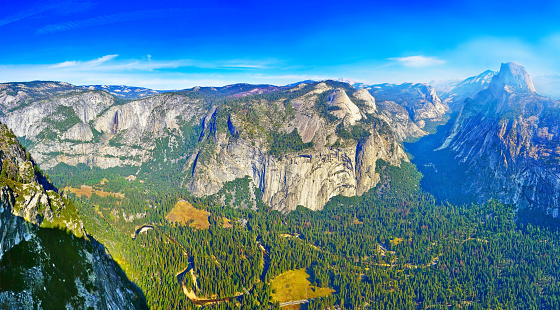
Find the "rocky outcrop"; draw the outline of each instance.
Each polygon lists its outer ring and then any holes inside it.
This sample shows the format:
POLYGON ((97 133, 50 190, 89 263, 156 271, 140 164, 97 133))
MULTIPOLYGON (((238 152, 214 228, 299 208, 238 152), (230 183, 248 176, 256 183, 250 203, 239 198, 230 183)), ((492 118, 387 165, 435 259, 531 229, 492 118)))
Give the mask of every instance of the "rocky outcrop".
POLYGON ((419 84, 405 83, 400 85, 390 84, 385 84, 373 85, 367 88, 372 95, 377 99, 377 102, 384 101, 392 101, 404 107, 408 112, 410 116, 419 128, 424 128, 426 121, 430 121, 439 122, 443 120, 443 116, 449 108, 442 103, 434 88, 426 84, 419 84))
POLYGON ((352 102, 346 93, 343 89, 337 89, 329 95, 327 105, 332 108, 330 113, 340 119, 344 119, 347 124, 353 125, 362 118, 359 108, 352 102))
POLYGON ((94 137, 93 134, 92 130, 88 124, 82 123, 78 123, 62 134, 62 140, 70 140, 84 142, 92 141, 94 137))
MULTIPOLYGON (((36 94, 35 88, 25 87, 25 91, 31 95, 23 95, 23 91, 18 92, 24 99, 33 95, 44 100, 30 101, 25 104, 19 103, 19 108, 9 111, 0 117, 0 120, 12 128, 17 136, 24 137, 29 149, 43 169, 49 169, 62 162, 71 165, 83 164, 104 168, 131 166, 140 166, 155 146, 155 139, 166 136, 170 130, 180 137, 182 127, 187 123, 196 125, 205 109, 196 99, 190 100, 178 94, 165 94, 119 105, 114 97, 107 93, 96 91, 84 92, 83 90, 72 92, 64 92, 58 96, 56 92, 48 96, 44 94, 40 96, 36 94)), ((8 92, 4 91, 3 101, 9 100, 8 92)), ((46 88, 42 83, 37 88, 46 88)))
POLYGON ((376 112, 377 110, 375 100, 373 96, 365 89, 360 89, 353 93, 353 96, 357 99, 362 101, 365 106, 365 112, 368 113, 372 114, 376 112))
POLYGON ((465 179, 463 190, 465 194, 474 195, 482 202, 490 198, 496 198, 505 203, 514 203, 521 207, 534 207, 543 209, 553 215, 558 215, 558 203, 560 199, 560 122, 560 102, 552 99, 540 96, 535 93, 528 73, 517 63, 502 64, 499 74, 494 76, 490 85, 471 100, 467 99, 450 132, 439 150, 451 152, 465 169, 465 179))
MULTIPOLYGON (((290 128, 294 127, 296 128, 304 143, 307 143, 313 140, 316 132, 321 128, 323 124, 323 120, 319 116, 315 115, 310 115, 303 113, 298 113, 295 118, 294 122, 290 128)), ((288 129, 289 133, 292 131, 288 129)))
POLYGON ((29 154, 21 146, 12 132, 4 125, 0 123, 0 152, 2 172, 0 174, 0 260, 2 279, 7 281, 0 281, 0 309, 36 309, 46 305, 55 308, 134 309, 136 305, 141 306, 142 300, 135 301, 139 297, 133 285, 125 279, 122 272, 105 252, 104 247, 91 238, 84 239, 85 233, 83 225, 73 205, 68 205, 36 167, 29 154), (41 228, 46 226, 50 229, 41 228))
POLYGON ((493 77, 490 85, 490 89, 495 97, 497 96, 505 90, 505 91, 517 93, 537 93, 530 77, 526 70, 520 64, 513 62, 509 63, 503 63, 497 75, 493 77))
POLYGON ((0 283, 0 309, 36 309, 45 304, 55 307, 64 306, 76 309, 84 308, 103 309, 128 309, 143 308, 133 285, 125 280, 115 263, 105 252, 103 246, 92 239, 86 240, 76 238, 60 230, 43 229, 13 214, 14 202, 12 190, 5 186, 0 189, 0 263, 3 267, 2 277, 9 281, 0 283))
POLYGON ((449 105, 451 112, 459 112, 466 98, 472 98, 477 94, 489 85, 496 72, 488 70, 476 76, 470 77, 459 83, 453 88, 441 93, 440 97, 443 103, 449 105))
POLYGON ((315 210, 320 210, 329 199, 337 195, 350 196, 360 195, 377 185, 379 178, 375 171, 377 159, 384 159, 395 165, 400 165, 400 160, 407 160, 406 156, 399 144, 375 133, 365 141, 351 148, 341 149, 330 149, 319 152, 307 152, 296 155, 286 155, 279 160, 267 154, 257 147, 252 146, 250 142, 239 140, 229 143, 225 141, 218 141, 223 147, 217 146, 213 153, 218 156, 208 159, 206 163, 196 165, 193 174, 193 181, 189 184, 189 188, 195 195, 204 196, 216 193, 226 181, 231 181, 249 175, 254 183, 259 187, 262 193, 262 199, 274 209, 285 211, 293 210, 299 205, 315 210))
POLYGON ((397 103, 390 101, 384 101, 379 103, 379 117, 385 121, 392 130, 395 136, 398 141, 409 141, 427 135, 428 133, 420 128, 411 118, 407 110, 397 103))
POLYGON ((161 135, 167 129, 171 130, 178 129, 181 121, 186 122, 190 121, 192 117, 198 115, 196 101, 190 102, 181 96, 175 95, 163 95, 141 100, 131 102, 127 104, 118 106, 113 106, 95 120, 93 126, 97 131, 111 135, 123 133, 118 142, 125 145, 142 145, 144 137, 149 136, 156 138, 161 135))
MULTIPOLYGON (((18 191, 4 189, 2 196, 6 202, 9 202, 6 208, 16 216, 18 216, 33 224, 40 225, 45 221, 50 222, 54 221, 55 212, 58 215, 65 206, 57 193, 51 189, 47 179, 37 170, 35 165, 29 154, 22 148, 14 134, 4 125, 0 123, 0 153, 1 165, 0 182, 7 184, 11 184, 18 191), (43 185, 47 186, 47 191, 43 185)), ((74 228, 78 227, 82 227, 81 220, 68 218, 68 224, 74 228)), ((76 234, 83 234, 83 232, 76 230, 76 234)))
POLYGON ((4 254, 24 240, 29 240, 33 235, 32 226, 23 219, 24 218, 14 216, 12 212, 15 200, 11 190, 5 186, 0 189, 0 262, 4 254))

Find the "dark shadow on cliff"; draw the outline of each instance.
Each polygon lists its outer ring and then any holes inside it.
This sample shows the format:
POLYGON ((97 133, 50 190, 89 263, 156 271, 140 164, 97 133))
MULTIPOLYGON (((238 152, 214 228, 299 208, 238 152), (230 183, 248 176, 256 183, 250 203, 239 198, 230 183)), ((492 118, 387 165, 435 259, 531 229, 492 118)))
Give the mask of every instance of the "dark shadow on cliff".
POLYGON ((146 298, 142 290, 131 280, 127 276, 120 266, 112 257, 107 251, 103 245, 91 236, 88 234, 88 238, 92 245, 99 248, 107 258, 109 263, 112 264, 113 268, 115 269, 116 273, 120 278, 124 284, 130 287, 136 296, 133 301, 134 308, 142 310, 148 309, 146 298))
POLYGON ((440 147, 452 128, 457 115, 452 113, 448 122, 437 127, 437 131, 433 134, 425 136, 413 143, 404 143, 406 151, 411 154, 411 161, 423 175, 420 184, 422 189, 430 193, 440 202, 447 201, 454 204, 460 204, 476 202, 476 198, 465 194, 463 190, 465 183, 465 178, 466 168, 454 157, 455 155, 447 149, 435 150, 440 147))
POLYGON ((18 308, 27 307, 23 300, 31 298, 36 304, 47 305, 49 309, 64 309, 67 305, 76 306, 85 306, 90 302, 82 298, 88 299, 95 294, 101 299, 95 299, 95 303, 106 307, 115 306, 130 305, 137 309, 148 309, 144 294, 133 282, 129 280, 124 272, 106 251, 103 245, 90 236, 86 238, 76 236, 70 232, 56 228, 41 228, 9 213, 7 220, 18 225, 25 225, 30 237, 26 238, 5 252, 0 262, 0 292, 11 292, 17 297, 1 301, 0 308, 7 306, 18 308))

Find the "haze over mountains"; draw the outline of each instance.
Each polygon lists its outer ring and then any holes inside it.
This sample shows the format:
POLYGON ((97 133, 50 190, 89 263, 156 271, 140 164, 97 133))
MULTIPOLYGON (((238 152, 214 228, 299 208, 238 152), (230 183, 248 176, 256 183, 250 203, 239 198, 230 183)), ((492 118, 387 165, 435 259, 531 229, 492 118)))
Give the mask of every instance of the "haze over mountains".
POLYGON ((164 91, 158 91, 140 87, 134 87, 122 85, 84 85, 84 87, 90 90, 102 90, 108 92, 113 95, 120 98, 125 99, 136 99, 146 97, 157 94, 164 91))

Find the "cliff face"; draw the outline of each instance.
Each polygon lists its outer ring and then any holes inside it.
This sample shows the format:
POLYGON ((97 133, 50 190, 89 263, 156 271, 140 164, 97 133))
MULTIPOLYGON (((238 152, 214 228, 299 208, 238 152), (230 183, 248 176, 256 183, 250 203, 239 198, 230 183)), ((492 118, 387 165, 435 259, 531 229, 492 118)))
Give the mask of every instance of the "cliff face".
POLYGON ((261 149, 244 140, 230 141, 224 136, 218 138, 218 144, 209 156, 199 155, 197 160, 206 162, 196 164, 188 187, 193 194, 200 196, 215 194, 222 187, 224 182, 231 181, 248 175, 262 192, 262 199, 274 209, 284 211, 293 210, 299 205, 315 210, 320 210, 330 198, 337 195, 352 196, 361 195, 379 183, 379 176, 375 171, 377 159, 384 159, 394 165, 400 165, 400 160, 408 160, 400 145, 393 139, 375 133, 366 140, 346 148, 338 148, 310 151, 286 155, 279 159, 266 153, 261 149))
POLYGON ((492 79, 496 72, 488 70, 478 75, 468 78, 463 81, 459 83, 454 87, 448 90, 441 93, 440 97, 443 103, 448 105, 451 111, 455 112, 459 112, 466 98, 472 98, 477 94, 489 85, 492 79))
POLYGON ((123 104, 108 93, 97 91, 86 91, 80 88, 62 92, 53 87, 46 87, 52 84, 44 82, 20 87, 11 85, 0 91, 0 102, 10 102, 11 109, 5 108, 0 120, 12 128, 17 136, 24 138, 29 149, 43 169, 49 169, 60 163, 64 163, 75 166, 80 163, 105 169, 113 167, 130 166, 141 166, 146 153, 154 149, 156 139, 166 135, 166 131, 177 131, 180 136, 180 126, 189 122, 197 123, 202 114, 197 112, 201 108, 197 101, 185 98, 180 95, 166 94, 123 104))
POLYGON ((478 93, 471 101, 467 99, 450 132, 440 149, 452 152, 457 160, 466 167, 465 180, 463 187, 464 193, 477 196, 481 202, 493 197, 505 203, 514 203, 522 207, 537 207, 547 211, 554 216, 558 216, 558 204, 560 197, 560 122, 560 102, 549 98, 539 96, 535 91, 529 76, 523 67, 515 63, 503 64, 499 73, 493 77, 489 87, 478 93))
POLYGON ((428 133, 419 127, 411 118, 409 113, 406 108, 392 101, 383 101, 378 103, 379 108, 379 117, 383 119, 392 129, 396 138, 400 141, 404 141, 409 140, 427 135, 428 133))
POLYGON ((390 84, 385 84, 373 85, 367 88, 372 95, 376 98, 378 102, 385 101, 391 101, 405 108, 411 118, 417 126, 421 129, 425 126, 427 121, 439 122, 443 120, 443 116, 449 108, 441 101, 433 87, 425 84, 419 84, 405 83, 400 85, 390 84))
POLYGON ((368 97, 354 94, 355 90, 336 87, 341 85, 321 83, 304 87, 299 94, 273 102, 255 101, 250 103, 244 102, 244 107, 258 112, 256 119, 252 120, 235 113, 237 106, 217 107, 205 120, 204 138, 208 145, 191 157, 189 170, 192 174, 187 178, 189 190, 196 195, 203 196, 217 193, 225 181, 231 181, 248 175, 261 191, 263 200, 274 209, 285 211, 293 210, 299 205, 319 211, 331 197, 338 195, 353 196, 362 194, 375 186, 380 176, 375 173, 376 161, 380 158, 398 166, 402 160, 408 160, 390 128, 379 116, 366 113, 375 111, 374 101, 368 97), (313 142, 313 146, 300 151, 287 150, 282 156, 274 156, 269 152, 274 141, 269 138, 277 127, 282 135, 296 131, 304 144, 313 142), (355 128, 362 128, 366 133, 359 139, 349 138, 346 133, 355 128), (236 133, 213 131, 212 128, 218 128, 227 121, 229 128, 234 128, 236 133), (355 98, 361 97, 363 101, 352 102, 346 92, 353 92, 355 98), (263 113, 266 109, 277 111, 274 115, 263 113), (261 130, 260 138, 254 137, 252 133, 261 130), (380 126, 374 127, 375 121, 380 126))
POLYGON ((105 252, 103 247, 93 239, 86 240, 83 225, 73 205, 62 197, 37 168, 27 152, 21 146, 12 132, 4 125, 0 123, 0 153, 2 169, 0 175, 0 309, 37 309, 46 305, 53 308, 81 309, 90 307, 96 309, 135 309, 134 300, 137 296, 133 291, 132 285, 105 252))
POLYGON ((116 167, 137 167, 137 177, 143 177, 142 173, 172 169, 183 174, 181 185, 186 186, 195 196, 213 195, 228 181, 249 176, 256 187, 260 189, 262 198, 275 209, 288 211, 302 205, 314 210, 320 209, 332 197, 339 194, 350 196, 360 195, 376 185, 379 176, 375 175, 375 160, 382 159, 396 165, 407 158, 399 143, 408 132, 394 137, 401 123, 392 121, 393 114, 379 111, 374 98, 367 91, 354 89, 347 84, 329 81, 280 88, 275 86, 239 84, 218 88, 196 88, 174 93, 168 93, 131 101, 121 101, 104 92, 75 89, 70 85, 45 82, 31 85, 4 84, 0 92, 0 101, 10 102, 10 108, 4 110, 1 120, 13 126, 16 134, 24 140, 42 168, 49 169, 61 163, 73 166, 84 164, 105 169, 116 167))

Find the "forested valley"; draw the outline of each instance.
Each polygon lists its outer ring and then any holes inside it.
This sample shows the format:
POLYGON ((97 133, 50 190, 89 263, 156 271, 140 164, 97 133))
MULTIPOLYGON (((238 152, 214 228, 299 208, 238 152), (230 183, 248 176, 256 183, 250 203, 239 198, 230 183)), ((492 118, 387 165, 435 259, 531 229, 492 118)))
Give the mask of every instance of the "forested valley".
MULTIPOLYGON (((553 219, 492 201, 485 204, 467 204, 455 205, 440 201, 420 187, 422 176, 411 163, 403 162, 399 168, 379 161, 377 167, 383 178, 376 187, 360 197, 334 197, 321 212, 303 208, 284 214, 272 210, 259 200, 256 209, 224 206, 216 197, 222 195, 239 205, 250 196, 251 187, 248 177, 227 183, 219 194, 205 198, 192 197, 184 190, 164 185, 125 179, 119 171, 96 174, 92 169, 87 181, 94 190, 89 197, 66 191, 76 202, 88 232, 104 243, 113 257, 144 293, 148 306, 153 309, 197 309, 201 305, 210 309, 279 309, 278 288, 274 288, 274 279, 289 271, 304 270, 308 277, 311 299, 300 308, 317 309, 339 307, 343 309, 556 309, 560 308, 559 265, 559 232, 553 219), (194 225, 199 219, 191 219, 190 225, 172 222, 165 218, 183 198, 196 209, 208 212, 208 229, 194 225), (324 296, 313 296, 323 288, 329 288, 324 296)), ((84 173, 76 168, 62 166, 52 170, 50 176, 60 188, 85 184, 71 175, 84 173)))

